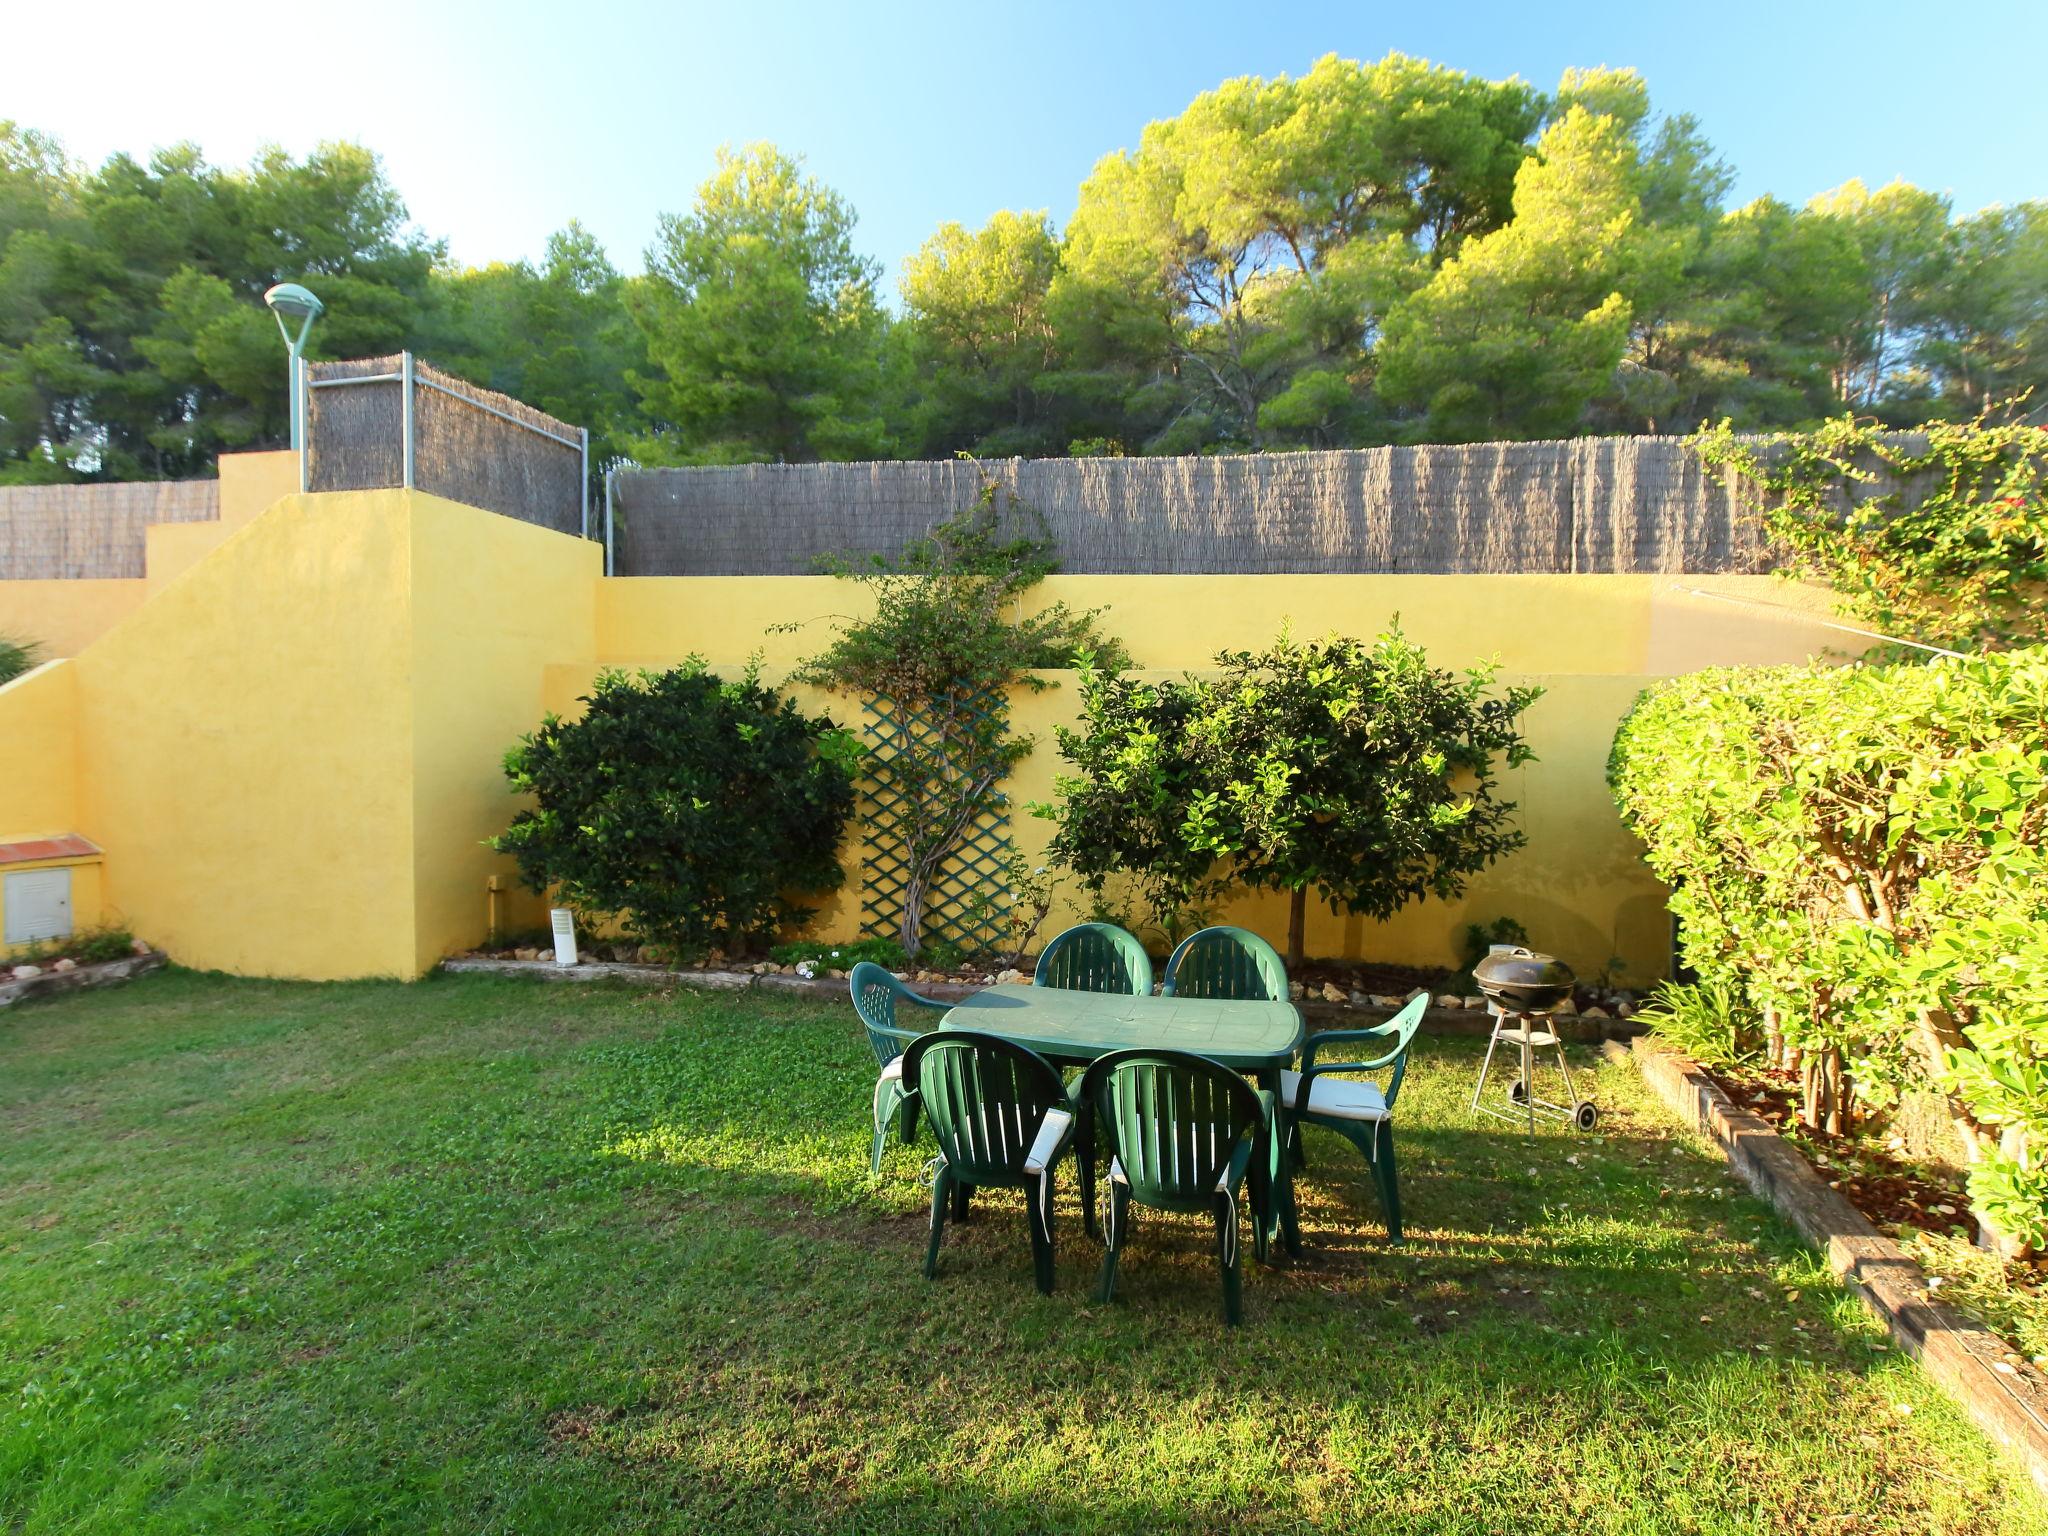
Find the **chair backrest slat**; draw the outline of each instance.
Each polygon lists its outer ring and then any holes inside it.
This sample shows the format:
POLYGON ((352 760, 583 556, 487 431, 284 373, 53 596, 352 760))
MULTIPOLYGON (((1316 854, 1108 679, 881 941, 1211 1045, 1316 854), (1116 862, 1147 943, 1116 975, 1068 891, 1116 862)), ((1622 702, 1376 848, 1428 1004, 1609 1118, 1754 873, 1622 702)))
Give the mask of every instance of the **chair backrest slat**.
POLYGON ((1241 928, 1221 926, 1202 929, 1177 945, 1166 966, 1163 990, 1168 995, 1183 997, 1283 1001, 1289 996, 1285 966, 1276 950, 1259 936, 1241 928))
POLYGON ((1035 986, 1123 995, 1150 995, 1153 982, 1151 963, 1140 942, 1127 931, 1108 923, 1087 923, 1065 930, 1046 945, 1040 956, 1033 976, 1035 986))
POLYGON ((968 1031, 947 1031, 922 1036, 905 1052, 904 1086, 920 1093, 928 1122, 952 1173, 967 1183, 1016 1182, 1023 1178, 1023 1166, 1047 1110, 1067 1107, 1069 1101, 1059 1071, 1037 1054, 1004 1038, 968 1031))
POLYGON ((1085 1075, 1081 1091, 1094 1108, 1097 1120, 1134 1194, 1141 1202, 1170 1208, 1201 1209, 1213 1196, 1215 1183, 1244 1139, 1257 1133, 1262 1119, 1259 1098, 1237 1073, 1205 1058, 1181 1052, 1139 1049, 1116 1052, 1098 1059, 1085 1075))
POLYGON ((885 1067, 903 1051, 903 1043, 886 1031, 918 1027, 899 1022, 898 999, 923 1007, 925 1002, 885 968, 872 962, 863 961, 855 965, 849 976, 849 988, 857 1013, 868 1029, 869 1041, 879 1067, 885 1067))

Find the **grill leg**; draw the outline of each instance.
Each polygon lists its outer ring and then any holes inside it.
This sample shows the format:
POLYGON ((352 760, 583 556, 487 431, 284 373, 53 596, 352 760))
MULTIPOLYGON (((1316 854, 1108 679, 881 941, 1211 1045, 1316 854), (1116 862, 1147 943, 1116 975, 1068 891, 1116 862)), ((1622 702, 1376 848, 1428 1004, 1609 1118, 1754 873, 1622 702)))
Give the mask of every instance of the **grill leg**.
POLYGON ((1503 1016, 1496 1014, 1492 1033, 1489 1040, 1489 1045, 1472 1101, 1471 1107, 1474 1111, 1479 1108, 1495 1051, 1499 1042, 1503 1016))
POLYGON ((1522 1020, 1523 1038, 1521 1046, 1522 1080, 1525 1096, 1529 1134, 1533 1138, 1536 1128, 1536 1097, 1533 1081, 1533 1049, 1528 1038, 1531 1030, 1531 1022, 1525 1015, 1522 1020))
POLYGON ((1559 1069, 1565 1085, 1567 1101, 1575 1113, 1580 1099, 1569 1070, 1561 1036, 1559 1033, 1555 1047, 1559 1069))

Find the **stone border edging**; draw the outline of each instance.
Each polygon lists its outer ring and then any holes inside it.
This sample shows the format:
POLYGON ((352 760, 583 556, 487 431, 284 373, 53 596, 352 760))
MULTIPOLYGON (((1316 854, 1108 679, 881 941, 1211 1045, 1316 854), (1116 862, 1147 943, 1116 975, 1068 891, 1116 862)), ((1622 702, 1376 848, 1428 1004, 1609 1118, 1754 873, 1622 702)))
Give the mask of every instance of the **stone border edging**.
MULTIPOLYGON (((438 969, 451 974, 481 974, 569 982, 617 981, 640 986, 679 986, 696 990, 739 991, 755 987, 823 1001, 843 1001, 847 996, 845 980, 826 977, 807 978, 774 973, 756 975, 748 971, 677 969, 634 963, 585 961, 565 967, 548 960, 530 961, 477 957, 444 959, 438 969)), ((1433 1006, 1425 1012, 1425 1026, 1433 1034, 1483 1036, 1490 1033, 1489 1015, 1480 1010, 1453 1010, 1433 1006)), ((1395 1010, 1349 1006, 1304 1000, 1296 1004, 1305 1019, 1328 1026, 1380 1022, 1395 1010)), ((1632 1021, 1583 1019, 1572 1016, 1553 1020, 1567 1042, 1581 1044, 1637 1033, 1632 1021)), ((931 982, 910 984, 922 995, 950 1004, 981 990, 981 984, 931 982)))
POLYGON ((32 978, 0 980, 0 1008, 41 995, 117 984, 160 968, 168 962, 163 952, 152 952, 112 961, 80 966, 70 971, 46 971, 32 978))
POLYGON ((2039 1490, 2048 1495, 2048 1376, 2023 1359, 2015 1365, 2004 1357, 2017 1353, 2004 1340, 1930 1297, 1925 1273, 1898 1243, 1880 1233, 1845 1197, 1828 1185, 1802 1154, 1756 1113, 1738 1106, 1689 1059, 1644 1039, 1630 1047, 1611 1041, 1602 1046, 1609 1059, 1632 1061, 1645 1081, 1688 1126, 1711 1138, 1750 1189, 1774 1205, 1827 1260, 1831 1270, 1887 1327, 1900 1348, 1917 1358, 1928 1374, 1994 1440, 2015 1456, 2039 1490))

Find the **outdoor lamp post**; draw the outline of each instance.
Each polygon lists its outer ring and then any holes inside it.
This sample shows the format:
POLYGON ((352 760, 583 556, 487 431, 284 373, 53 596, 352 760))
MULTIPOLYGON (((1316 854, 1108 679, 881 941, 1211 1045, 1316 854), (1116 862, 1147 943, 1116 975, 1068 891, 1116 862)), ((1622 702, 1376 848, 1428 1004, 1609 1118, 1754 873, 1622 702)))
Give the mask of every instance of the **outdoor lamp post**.
POLYGON ((265 303, 274 313, 289 349, 288 378, 291 448, 302 453, 304 448, 303 392, 301 381, 304 348, 314 322, 323 311, 323 304, 310 290, 298 284, 286 282, 272 286, 264 295, 265 303), (299 323, 295 337, 289 324, 294 319, 299 323))

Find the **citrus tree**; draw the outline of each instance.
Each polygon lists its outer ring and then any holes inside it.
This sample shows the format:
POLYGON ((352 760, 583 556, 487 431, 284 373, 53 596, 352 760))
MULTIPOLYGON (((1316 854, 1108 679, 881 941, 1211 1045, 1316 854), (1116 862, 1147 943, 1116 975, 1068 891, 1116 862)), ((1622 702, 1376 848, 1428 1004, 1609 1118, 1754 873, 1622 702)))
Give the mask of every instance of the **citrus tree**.
POLYGON ((1496 691, 1490 663, 1457 673, 1438 667, 1396 627, 1371 642, 1334 636, 1303 643, 1284 633, 1264 650, 1220 653, 1214 675, 1150 684, 1093 668, 1083 671, 1083 721, 1058 733, 1061 751, 1075 771, 1057 778, 1060 801, 1037 809, 1056 824, 1051 852, 1096 893, 1127 873, 1163 917, 1237 887, 1285 891, 1290 899, 1288 962, 1302 962, 1307 898, 1311 890, 1334 910, 1385 919, 1420 896, 1456 897, 1472 875, 1524 843, 1498 775, 1531 759, 1519 719, 1541 690, 1517 685, 1496 691))

